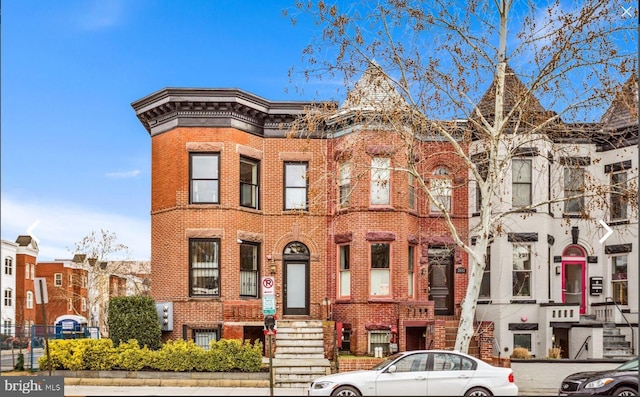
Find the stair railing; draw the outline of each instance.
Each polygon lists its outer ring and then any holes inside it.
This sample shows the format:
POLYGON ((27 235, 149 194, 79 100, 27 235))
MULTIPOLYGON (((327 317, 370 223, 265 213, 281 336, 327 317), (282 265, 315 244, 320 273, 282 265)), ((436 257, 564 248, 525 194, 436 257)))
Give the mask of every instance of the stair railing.
POLYGON ((578 358, 581 353, 582 353, 583 349, 588 350, 588 342, 591 337, 591 335, 588 335, 585 340, 581 346, 577 353, 574 357, 574 360, 578 358))
MULTIPOLYGON (((624 314, 622 310, 616 301, 611 297, 605 297, 605 302, 609 301, 609 300, 614 304, 616 308, 619 312, 629 328, 631 332, 631 342, 632 354, 635 355, 635 337, 633 327, 624 314)), ((605 310, 605 322, 608 322, 608 319, 607 310, 605 310)))
POLYGON ((497 355, 498 359, 498 365, 496 366, 502 366, 501 360, 500 355, 501 357, 501 347, 496 337, 492 337, 488 340, 491 342, 492 348, 493 353, 497 355))

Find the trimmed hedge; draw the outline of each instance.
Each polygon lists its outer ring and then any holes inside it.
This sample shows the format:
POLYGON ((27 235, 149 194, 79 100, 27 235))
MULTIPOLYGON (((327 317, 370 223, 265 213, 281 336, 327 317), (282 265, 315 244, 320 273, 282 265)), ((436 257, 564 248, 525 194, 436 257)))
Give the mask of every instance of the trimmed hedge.
POLYGON ((109 302, 108 319, 109 335, 115 346, 127 341, 136 340, 141 347, 146 346, 152 350, 156 350, 160 348, 162 344, 162 336, 161 329, 154 301, 151 297, 138 295, 132 296, 124 296, 112 298, 109 302))
MULTIPOLYGON (((119 347, 114 347, 111 339, 71 339, 69 340, 53 340, 49 341, 52 369, 73 370, 107 370, 116 369, 137 371, 147 369, 152 370, 182 372, 230 372, 234 371, 247 372, 260 372, 262 365, 262 343, 257 339, 252 345, 249 341, 227 340, 212 341, 209 350, 203 349, 192 341, 176 340, 167 342, 158 350, 151 350, 145 346, 141 348, 135 339, 120 343, 119 347)), ((44 354, 37 360, 41 369, 48 369, 48 360, 45 349, 44 354)))

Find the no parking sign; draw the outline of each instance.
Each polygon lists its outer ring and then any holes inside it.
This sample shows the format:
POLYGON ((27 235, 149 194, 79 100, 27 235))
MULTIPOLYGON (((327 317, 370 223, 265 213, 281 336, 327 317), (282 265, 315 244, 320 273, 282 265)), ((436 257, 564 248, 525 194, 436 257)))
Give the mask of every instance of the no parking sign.
POLYGON ((262 293, 262 299, 263 315, 274 315, 276 312, 275 289, 275 282, 274 277, 262 277, 261 283, 262 293))

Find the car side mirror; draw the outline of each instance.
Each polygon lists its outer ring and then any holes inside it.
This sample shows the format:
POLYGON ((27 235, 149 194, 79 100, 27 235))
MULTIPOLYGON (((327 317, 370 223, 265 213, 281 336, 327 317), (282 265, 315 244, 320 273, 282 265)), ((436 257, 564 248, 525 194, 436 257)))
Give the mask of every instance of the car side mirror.
POLYGON ((395 373, 397 369, 396 365, 392 365, 388 367, 387 372, 390 373, 395 373))

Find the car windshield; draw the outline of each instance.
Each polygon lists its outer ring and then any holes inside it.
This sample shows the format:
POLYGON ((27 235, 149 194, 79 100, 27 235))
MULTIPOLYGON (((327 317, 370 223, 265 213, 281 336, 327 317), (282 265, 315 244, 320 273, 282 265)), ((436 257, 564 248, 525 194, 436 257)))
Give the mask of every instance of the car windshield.
POLYGON ((370 370, 379 370, 384 368, 392 362, 394 361, 402 355, 401 353, 397 353, 388 357, 383 361, 371 368, 370 370))
POLYGON ((623 364, 617 368, 615 369, 620 370, 630 370, 628 371, 638 370, 638 366, 639 362, 638 363, 638 358, 631 360, 623 364))

